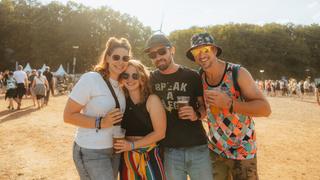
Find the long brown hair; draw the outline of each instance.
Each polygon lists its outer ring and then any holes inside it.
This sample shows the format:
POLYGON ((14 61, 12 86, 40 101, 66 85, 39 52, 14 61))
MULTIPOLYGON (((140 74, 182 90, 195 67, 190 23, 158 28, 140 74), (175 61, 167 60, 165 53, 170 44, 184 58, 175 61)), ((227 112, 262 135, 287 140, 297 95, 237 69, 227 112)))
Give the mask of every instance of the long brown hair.
POLYGON ((112 52, 117 48, 123 48, 129 51, 129 56, 131 56, 131 46, 129 42, 126 38, 122 38, 118 39, 114 37, 110 37, 112 38, 109 38, 106 44, 106 47, 100 57, 97 65, 95 65, 94 70, 102 74, 104 78, 108 78, 109 76, 109 64, 107 61, 107 56, 111 56, 112 52))
MULTIPOLYGON (((149 95, 152 94, 152 90, 150 82, 150 72, 147 67, 142 64, 139 60, 132 60, 134 59, 130 60, 129 59, 128 66, 133 66, 136 70, 139 75, 140 93, 140 98, 141 96, 140 102, 145 102, 149 95)), ((126 97, 130 96, 129 95, 128 91, 125 87, 124 90, 126 97)), ((122 82, 122 79, 120 75, 120 82, 122 82)))

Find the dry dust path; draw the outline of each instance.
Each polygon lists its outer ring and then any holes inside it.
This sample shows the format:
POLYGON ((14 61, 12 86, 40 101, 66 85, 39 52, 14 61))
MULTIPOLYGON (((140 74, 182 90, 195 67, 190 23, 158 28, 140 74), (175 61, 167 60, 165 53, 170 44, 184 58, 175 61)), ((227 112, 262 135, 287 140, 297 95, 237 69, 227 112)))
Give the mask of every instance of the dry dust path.
MULTIPOLYGON (((48 107, 38 110, 33 107, 30 100, 25 100, 21 111, 10 112, 6 110, 6 103, 4 103, 3 96, 0 97, 0 179, 79 179, 74 166, 71 153, 72 141, 75 129, 74 127, 63 123, 62 116, 63 109, 66 101, 66 96, 53 97, 48 107)), ((271 104, 273 112, 271 116, 267 118, 255 118, 257 131, 258 147, 258 161, 259 175, 261 180, 294 179, 305 179, 316 180, 320 179, 320 140, 319 136, 320 132, 320 107, 311 98, 304 101, 297 100, 290 98, 268 98, 271 104)))

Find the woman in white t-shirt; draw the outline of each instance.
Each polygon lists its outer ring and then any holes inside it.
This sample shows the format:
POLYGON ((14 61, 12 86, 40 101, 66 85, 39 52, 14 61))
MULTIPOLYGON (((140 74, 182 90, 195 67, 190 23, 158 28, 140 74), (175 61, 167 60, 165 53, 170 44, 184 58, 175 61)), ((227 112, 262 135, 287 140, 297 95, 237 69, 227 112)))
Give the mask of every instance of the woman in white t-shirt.
POLYGON ((84 74, 73 88, 65 108, 64 115, 64 122, 78 126, 75 138, 75 142, 73 148, 73 158, 81 180, 86 179, 110 180, 117 179, 120 155, 113 152, 112 132, 114 124, 120 123, 125 109, 125 99, 124 94, 118 82, 119 76, 127 67, 131 52, 131 47, 127 39, 123 38, 119 39, 112 37, 108 41, 99 63, 95 66, 95 72, 89 72, 84 74), (121 108, 116 108, 116 101, 105 80, 109 81, 121 108))

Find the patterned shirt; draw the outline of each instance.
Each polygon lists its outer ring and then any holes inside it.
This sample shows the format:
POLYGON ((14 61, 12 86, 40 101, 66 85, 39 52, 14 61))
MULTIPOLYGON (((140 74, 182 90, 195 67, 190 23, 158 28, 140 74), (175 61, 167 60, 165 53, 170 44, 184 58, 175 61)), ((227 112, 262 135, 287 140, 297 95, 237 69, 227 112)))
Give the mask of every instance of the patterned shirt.
MULTIPOLYGON (((209 148, 213 151, 225 158, 241 160, 254 158, 256 155, 256 137, 254 125, 254 122, 251 117, 240 114, 234 112, 230 114, 229 109, 219 109, 218 112, 214 113, 208 107, 208 115, 209 137, 209 148)), ((239 65, 227 63, 223 77, 221 81, 218 85, 214 86, 209 85, 206 79, 205 73, 202 73, 202 78, 203 86, 204 90, 218 90, 224 92, 235 100, 240 101, 244 101, 240 94, 239 90, 235 87, 233 79, 233 70, 235 67, 239 68, 239 65)), ((238 69, 234 72, 238 73, 238 69)))

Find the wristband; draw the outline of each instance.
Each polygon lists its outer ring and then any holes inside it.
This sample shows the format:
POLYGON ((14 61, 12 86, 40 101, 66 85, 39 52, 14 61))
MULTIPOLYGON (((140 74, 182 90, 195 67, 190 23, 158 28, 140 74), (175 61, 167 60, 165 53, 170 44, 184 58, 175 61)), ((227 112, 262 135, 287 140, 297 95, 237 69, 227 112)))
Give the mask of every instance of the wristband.
POLYGON ((229 110, 229 111, 232 115, 233 111, 233 99, 231 97, 231 104, 229 110))
POLYGON ((135 146, 134 147, 134 142, 132 142, 130 143, 131 147, 131 150, 134 150, 135 146))
POLYGON ((97 132, 99 132, 97 131, 101 129, 101 123, 102 117, 96 117, 95 125, 96 131, 97 132))

